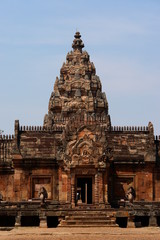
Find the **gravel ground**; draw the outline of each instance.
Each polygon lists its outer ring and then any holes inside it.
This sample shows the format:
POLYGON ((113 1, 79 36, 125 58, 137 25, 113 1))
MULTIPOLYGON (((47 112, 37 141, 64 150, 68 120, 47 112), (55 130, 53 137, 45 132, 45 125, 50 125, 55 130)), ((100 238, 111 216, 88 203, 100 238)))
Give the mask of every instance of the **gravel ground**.
POLYGON ((110 240, 121 240, 119 239, 128 240, 151 240, 149 239, 154 240, 160 239, 160 229, 159 227, 155 228, 128 228, 124 229, 120 228, 111 228, 107 227, 107 228, 102 227, 96 228, 98 227, 92 228, 54 228, 50 229, 46 228, 40 228, 22 227, 20 228, 16 228, 10 231, 0 231, 0 240, 55 240, 105 240, 103 239, 110 240))

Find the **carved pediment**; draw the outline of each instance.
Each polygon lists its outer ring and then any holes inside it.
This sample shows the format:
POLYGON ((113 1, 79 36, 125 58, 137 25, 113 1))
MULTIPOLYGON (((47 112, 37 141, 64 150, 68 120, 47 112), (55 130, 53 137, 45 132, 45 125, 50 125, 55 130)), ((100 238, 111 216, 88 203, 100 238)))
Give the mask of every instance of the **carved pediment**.
POLYGON ((65 139, 68 139, 68 141, 64 141, 64 143, 63 150, 64 148, 63 156, 63 160, 64 162, 67 166, 69 168, 78 166, 93 165, 97 168, 105 168, 106 166, 106 158, 107 144, 106 137, 104 133, 99 126, 87 126, 83 125, 85 126, 79 126, 78 130, 73 132, 67 132, 68 136, 71 136, 67 138, 65 135, 65 139))
POLYGON ((87 164, 92 164, 95 162, 96 156, 98 155, 98 151, 97 147, 95 152, 94 147, 94 142, 90 141, 92 142, 88 141, 84 140, 85 141, 78 141, 78 144, 75 145, 73 149, 72 162, 72 164, 80 165, 87 164))

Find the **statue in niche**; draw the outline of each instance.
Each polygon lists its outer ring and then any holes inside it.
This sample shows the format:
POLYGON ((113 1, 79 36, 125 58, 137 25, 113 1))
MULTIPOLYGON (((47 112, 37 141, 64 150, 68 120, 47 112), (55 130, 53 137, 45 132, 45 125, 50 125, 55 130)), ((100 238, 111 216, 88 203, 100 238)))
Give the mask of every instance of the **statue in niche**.
POLYGON ((83 156, 85 157, 89 157, 89 152, 86 150, 83 151, 83 156))
POLYGON ((84 145, 81 150, 81 157, 83 162, 85 163, 89 163, 90 161, 89 160, 92 150, 88 147, 90 146, 84 145))
POLYGON ((129 202, 132 203, 133 203, 134 198, 135 200, 136 195, 135 191, 133 187, 129 187, 126 193, 126 197, 129 202))
POLYGON ((44 203, 46 201, 44 200, 48 198, 48 194, 46 189, 42 186, 40 189, 38 194, 40 199, 41 199, 41 203, 44 203))

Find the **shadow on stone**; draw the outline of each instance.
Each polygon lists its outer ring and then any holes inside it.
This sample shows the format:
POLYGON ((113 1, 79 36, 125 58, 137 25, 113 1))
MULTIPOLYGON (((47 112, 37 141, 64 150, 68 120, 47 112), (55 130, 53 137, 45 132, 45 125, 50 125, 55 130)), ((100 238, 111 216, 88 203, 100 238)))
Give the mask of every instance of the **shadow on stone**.
POLYGON ((15 217, 13 216, 9 216, 1 215, 0 218, 0 227, 14 227, 15 223, 15 217))
POLYGON ((40 222, 39 217, 37 216, 22 216, 21 219, 21 226, 29 227, 30 226, 39 226, 40 222))
POLYGON ((141 227, 148 227, 149 225, 149 216, 135 216, 135 227, 138 227, 136 228, 141 227))
POLYGON ((52 216, 48 216, 47 219, 47 227, 50 228, 56 228, 57 227, 59 222, 58 221, 58 217, 52 216))
POLYGON ((123 228, 127 228, 127 222, 128 218, 126 217, 117 217, 116 219, 116 223, 120 226, 119 227, 123 228))

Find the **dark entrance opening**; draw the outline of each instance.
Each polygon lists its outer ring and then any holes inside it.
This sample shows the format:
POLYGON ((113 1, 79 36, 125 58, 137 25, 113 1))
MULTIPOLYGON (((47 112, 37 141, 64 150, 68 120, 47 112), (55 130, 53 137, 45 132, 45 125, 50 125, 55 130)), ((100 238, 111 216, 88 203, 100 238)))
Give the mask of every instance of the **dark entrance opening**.
POLYGON ((21 226, 27 226, 25 227, 34 226, 39 226, 40 222, 39 216, 22 216, 21 219, 21 226))
POLYGON ((87 177, 89 178, 84 177, 80 177, 78 178, 77 179, 77 194, 76 198, 78 204, 79 203, 92 204, 92 177, 87 177))
POLYGON ((160 226, 160 216, 157 216, 157 226, 160 226))
POLYGON ((0 218, 0 227, 13 227, 15 224, 15 216, 11 216, 1 215, 0 218))
POLYGON ((120 226, 119 227, 123 228, 127 228, 127 222, 128 218, 126 217, 117 217, 116 219, 116 223, 120 226))
POLYGON ((138 227, 148 227, 149 225, 149 216, 135 216, 135 226, 138 227))
POLYGON ((58 217, 54 216, 48 216, 47 219, 47 224, 48 228, 56 228, 58 226, 59 222, 58 221, 58 217))

